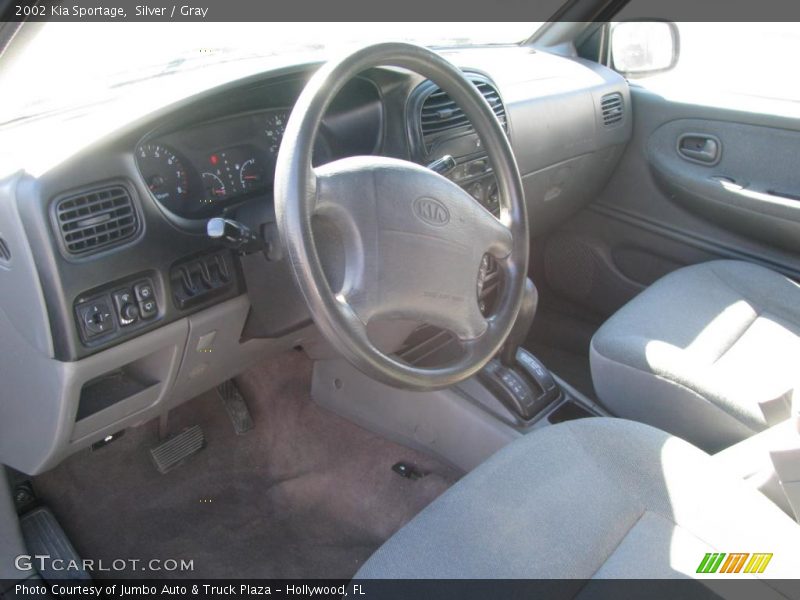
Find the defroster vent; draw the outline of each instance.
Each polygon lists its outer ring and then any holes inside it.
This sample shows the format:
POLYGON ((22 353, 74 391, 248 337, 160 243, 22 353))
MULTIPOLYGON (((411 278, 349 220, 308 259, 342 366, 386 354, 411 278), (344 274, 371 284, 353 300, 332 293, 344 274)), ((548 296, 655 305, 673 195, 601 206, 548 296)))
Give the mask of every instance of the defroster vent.
POLYGON ((601 108, 602 118, 604 126, 609 127, 616 125, 622 122, 624 117, 624 107, 623 98, 621 94, 617 92, 605 95, 601 99, 601 108))
POLYGON ((139 230, 139 219, 131 197, 126 188, 118 185, 98 189, 65 198, 58 201, 55 208, 56 221, 66 249, 71 255, 87 255, 118 244, 135 236, 139 230))

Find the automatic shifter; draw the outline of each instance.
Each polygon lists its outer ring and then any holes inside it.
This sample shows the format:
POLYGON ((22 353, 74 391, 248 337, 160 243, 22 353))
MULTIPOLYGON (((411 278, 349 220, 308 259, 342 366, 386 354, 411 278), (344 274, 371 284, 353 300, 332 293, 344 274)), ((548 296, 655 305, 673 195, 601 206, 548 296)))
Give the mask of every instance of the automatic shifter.
POLYGON ((501 363, 508 368, 514 368, 517 363, 517 352, 526 338, 534 320, 538 305, 538 292, 531 279, 527 278, 521 308, 503 347, 501 349, 499 356, 501 363))
POLYGON ((527 279, 521 308, 518 316, 506 341, 497 358, 492 360, 481 373, 481 378, 505 405, 523 420, 528 421, 540 413, 542 409, 558 398, 561 392, 553 377, 542 363, 520 345, 526 338, 534 319, 538 303, 538 293, 532 281, 527 279))

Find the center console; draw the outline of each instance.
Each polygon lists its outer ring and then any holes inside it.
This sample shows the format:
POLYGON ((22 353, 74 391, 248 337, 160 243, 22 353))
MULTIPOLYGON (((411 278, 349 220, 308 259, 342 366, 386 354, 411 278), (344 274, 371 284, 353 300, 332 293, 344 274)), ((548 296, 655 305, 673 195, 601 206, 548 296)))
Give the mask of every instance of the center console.
POLYGON ((556 375, 550 374, 558 389, 552 401, 542 406, 538 413, 527 419, 506 404, 494 390, 485 384, 484 375, 473 377, 451 388, 429 392, 413 392, 388 386, 367 377, 343 359, 315 360, 312 384, 312 397, 317 404, 367 429, 396 442, 429 453, 467 473, 510 442, 534 430, 554 424, 575 419, 608 415, 598 406, 556 375))

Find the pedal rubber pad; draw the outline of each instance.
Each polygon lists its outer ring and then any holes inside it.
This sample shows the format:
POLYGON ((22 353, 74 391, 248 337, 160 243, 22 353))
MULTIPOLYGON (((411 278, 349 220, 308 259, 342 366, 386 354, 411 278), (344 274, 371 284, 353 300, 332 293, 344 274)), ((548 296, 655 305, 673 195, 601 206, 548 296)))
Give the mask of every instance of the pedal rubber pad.
POLYGON ((151 457, 157 470, 163 474, 173 469, 181 464, 187 459, 198 452, 205 447, 205 438, 200 426, 195 425, 172 437, 158 446, 150 450, 151 457))
POLYGON ((50 509, 46 507, 38 507, 24 514, 20 519, 20 526, 27 549, 32 556, 48 556, 49 560, 40 562, 39 571, 40 576, 47 581, 68 580, 91 580, 88 572, 80 567, 82 563, 79 556, 50 509), (79 567, 75 569, 53 570, 49 565, 53 564, 56 559, 61 559, 64 565, 72 563, 79 567))
POLYGON ((233 380, 228 380, 216 387, 217 391, 224 405, 235 431, 238 435, 242 435, 253 428, 253 421, 246 403, 238 388, 233 380))

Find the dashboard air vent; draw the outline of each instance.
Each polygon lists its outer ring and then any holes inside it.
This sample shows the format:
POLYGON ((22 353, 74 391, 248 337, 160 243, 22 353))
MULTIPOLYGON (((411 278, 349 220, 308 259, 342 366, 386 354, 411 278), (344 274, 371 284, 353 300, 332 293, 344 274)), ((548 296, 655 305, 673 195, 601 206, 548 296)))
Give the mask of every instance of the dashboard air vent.
POLYGON ((624 108, 622 95, 619 93, 612 93, 606 95, 601 98, 601 106, 602 118, 604 126, 608 127, 616 125, 622 122, 624 115, 624 108))
POLYGON ((110 186, 62 199, 57 204, 55 210, 58 225, 66 250, 72 255, 86 255, 120 243, 138 233, 139 223, 136 211, 128 191, 123 186, 110 186))
MULTIPOLYGON (((467 117, 446 92, 436 87, 427 96, 422 104, 420 119, 421 131, 426 148, 431 138, 445 131, 463 127, 465 132, 471 131, 472 127, 467 117)), ((473 83, 488 102, 506 132, 508 132, 506 110, 498 92, 493 85, 482 79, 472 79, 473 83)))

